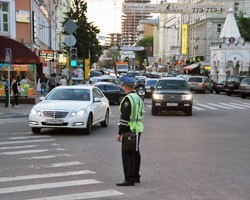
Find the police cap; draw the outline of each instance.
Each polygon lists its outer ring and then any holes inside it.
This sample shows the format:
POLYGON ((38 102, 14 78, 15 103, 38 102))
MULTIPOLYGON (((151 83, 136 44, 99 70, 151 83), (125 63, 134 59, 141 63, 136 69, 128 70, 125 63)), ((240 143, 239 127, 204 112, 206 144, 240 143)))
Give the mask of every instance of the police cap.
POLYGON ((133 77, 126 76, 122 76, 124 77, 120 77, 122 78, 120 79, 123 84, 129 86, 134 86, 134 85, 136 81, 133 77))

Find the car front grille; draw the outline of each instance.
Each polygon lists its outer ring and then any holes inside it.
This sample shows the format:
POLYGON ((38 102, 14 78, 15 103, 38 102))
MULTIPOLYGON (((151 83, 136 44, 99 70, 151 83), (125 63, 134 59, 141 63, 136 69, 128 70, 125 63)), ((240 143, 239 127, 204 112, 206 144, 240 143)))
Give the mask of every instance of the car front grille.
POLYGON ((168 95, 164 94, 164 101, 181 101, 182 100, 182 96, 181 95, 171 94, 173 95, 170 94, 166 94, 168 95))
POLYGON ((43 111, 43 116, 53 118, 65 118, 68 114, 68 112, 64 111, 43 111))

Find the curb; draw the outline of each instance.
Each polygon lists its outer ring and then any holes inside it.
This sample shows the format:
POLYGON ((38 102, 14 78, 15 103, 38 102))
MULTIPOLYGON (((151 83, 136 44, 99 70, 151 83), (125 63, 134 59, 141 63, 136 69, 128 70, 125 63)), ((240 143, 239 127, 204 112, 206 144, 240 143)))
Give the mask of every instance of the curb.
POLYGON ((21 117, 19 118, 23 117, 27 117, 30 115, 27 113, 7 113, 9 114, 4 113, 0 113, 0 119, 12 118, 15 117, 16 118, 21 117))

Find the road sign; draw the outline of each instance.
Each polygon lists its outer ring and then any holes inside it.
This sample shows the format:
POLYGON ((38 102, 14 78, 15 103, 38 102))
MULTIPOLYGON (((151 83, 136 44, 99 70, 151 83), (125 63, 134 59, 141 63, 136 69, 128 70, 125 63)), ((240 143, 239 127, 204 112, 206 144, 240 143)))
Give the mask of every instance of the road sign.
POLYGON ((144 49, 144 47, 140 46, 124 46, 120 49, 123 51, 143 51, 144 49))
POLYGON ((64 41, 67 46, 71 47, 75 45, 76 43, 76 38, 72 35, 66 35, 65 40, 64 41))
POLYGON ((10 64, 12 59, 12 53, 11 48, 5 48, 5 62, 6 64, 10 64))
POLYGON ((182 4, 172 3, 152 4, 145 4, 139 3, 141 4, 135 3, 123 3, 122 11, 125 13, 184 13, 182 14, 189 13, 221 13, 226 11, 226 7, 224 3, 194 4, 182 4))
POLYGON ((71 35, 77 28, 77 25, 70 19, 69 19, 64 23, 63 27, 66 32, 71 35))

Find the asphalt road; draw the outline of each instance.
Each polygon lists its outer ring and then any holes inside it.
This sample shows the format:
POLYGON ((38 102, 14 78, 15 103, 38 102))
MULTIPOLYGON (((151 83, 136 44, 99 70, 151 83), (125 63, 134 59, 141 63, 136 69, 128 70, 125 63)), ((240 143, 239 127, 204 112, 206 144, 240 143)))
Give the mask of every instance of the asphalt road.
POLYGON ((69 199, 117 199, 126 200, 130 199, 143 200, 250 200, 250 194, 250 137, 249 124, 250 99, 242 99, 235 96, 229 97, 222 94, 208 94, 194 94, 195 98, 193 110, 193 116, 186 116, 182 113, 165 113, 158 116, 151 116, 151 103, 149 99, 145 99, 144 116, 145 129, 141 138, 141 151, 142 157, 141 176, 141 183, 133 187, 118 187, 114 184, 123 180, 123 176, 120 152, 120 144, 115 141, 117 130, 117 123, 119 119, 118 105, 111 106, 110 125, 106 129, 96 125, 91 135, 84 135, 80 132, 72 130, 45 130, 39 135, 33 135, 29 130, 27 118, 1 119, 0 134, 0 200, 36 199, 54 196, 54 200, 69 199))

